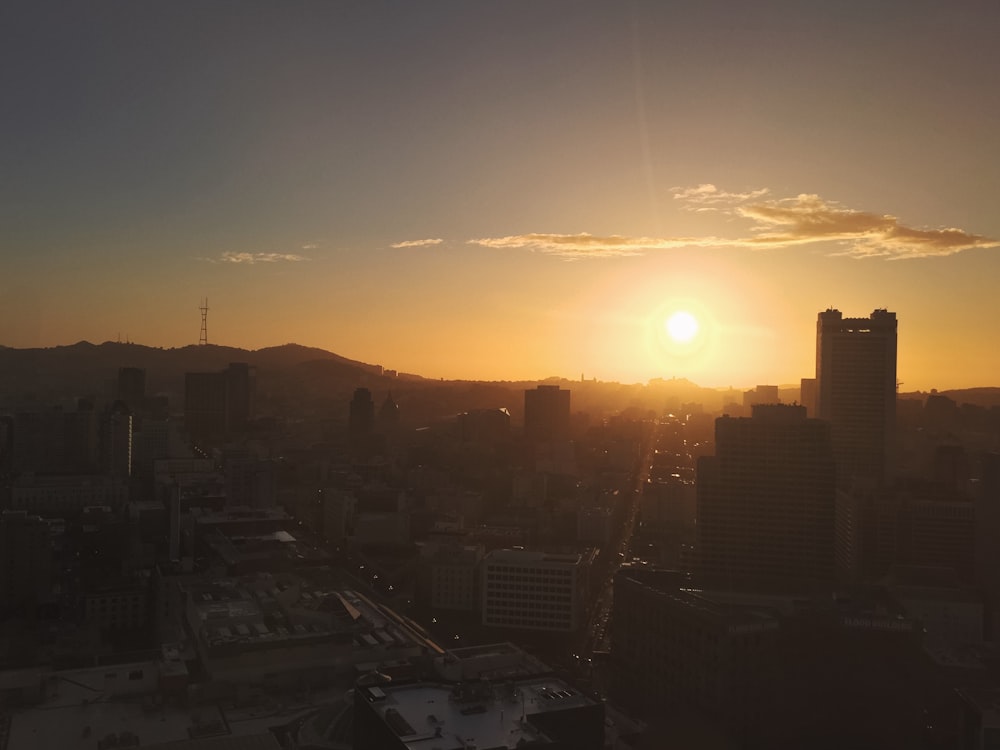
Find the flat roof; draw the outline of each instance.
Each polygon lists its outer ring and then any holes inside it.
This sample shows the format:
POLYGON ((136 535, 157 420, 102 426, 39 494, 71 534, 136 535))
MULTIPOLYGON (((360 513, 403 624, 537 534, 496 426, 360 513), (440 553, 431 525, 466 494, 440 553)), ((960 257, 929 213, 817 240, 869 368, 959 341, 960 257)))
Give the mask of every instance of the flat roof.
POLYGON ((562 554, 555 554, 532 550, 498 549, 486 554, 486 562, 499 562, 516 564, 547 563, 560 563, 574 566, 580 562, 582 556, 578 553, 562 554))
POLYGON ((376 689, 385 695, 373 703, 374 710, 400 738, 402 743, 413 750, 425 750, 429 747, 427 739, 442 738, 447 748, 481 747, 516 747, 520 741, 528 742, 552 739, 532 724, 531 716, 548 712, 597 705, 592 700, 557 678, 538 678, 514 683, 467 683, 464 697, 457 694, 464 686, 441 683, 422 683, 393 687, 389 684, 367 689, 377 696, 376 689))

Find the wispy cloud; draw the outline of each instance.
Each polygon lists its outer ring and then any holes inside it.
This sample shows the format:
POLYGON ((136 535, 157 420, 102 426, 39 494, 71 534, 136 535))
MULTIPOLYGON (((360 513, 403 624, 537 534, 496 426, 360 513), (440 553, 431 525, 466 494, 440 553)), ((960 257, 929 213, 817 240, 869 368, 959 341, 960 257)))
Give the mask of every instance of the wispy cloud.
POLYGON ((616 235, 604 236, 597 236, 586 233, 568 234, 552 234, 533 233, 494 238, 481 238, 468 240, 468 244, 501 249, 525 249, 560 256, 567 259, 623 257, 640 255, 649 250, 659 250, 690 246, 703 243, 714 244, 715 240, 710 238, 667 238, 629 237, 616 235))
POLYGON ((320 247, 319 243, 313 242, 309 242, 302 245, 301 249, 306 251, 318 249, 320 247))
POLYGON ((736 214, 752 221, 751 231, 756 233, 742 243, 750 247, 785 247, 835 241, 842 248, 832 254, 856 257, 882 257, 888 259, 900 259, 951 255, 968 249, 1000 246, 1000 240, 954 228, 914 228, 900 223, 898 217, 847 208, 838 203, 824 200, 816 195, 802 194, 793 198, 741 205, 735 208, 736 214))
POLYGON ((201 260, 213 263, 242 264, 251 265, 261 263, 298 262, 310 260, 305 256, 293 253, 263 252, 223 252, 220 256, 213 258, 199 258, 201 260))
POLYGON ((405 248, 427 247, 441 244, 444 240, 440 238, 434 238, 430 239, 408 240, 391 244, 391 247, 396 249, 405 248))
POLYGON ((524 249, 559 256, 567 260, 637 256, 647 252, 689 247, 716 248, 773 249, 825 244, 834 246, 829 254, 863 258, 902 259, 951 255, 968 249, 998 247, 1000 240, 954 228, 917 228, 905 225, 893 216, 848 208, 837 202, 824 200, 817 195, 803 194, 790 198, 766 198, 772 192, 766 188, 740 192, 728 192, 708 183, 694 187, 674 188, 671 192, 685 210, 718 212, 749 223, 744 232, 734 237, 702 236, 633 237, 617 235, 597 236, 586 233, 566 234, 531 233, 501 237, 470 239, 468 244, 501 249, 524 249))
POLYGON ((692 187, 675 187, 670 190, 675 200, 682 201, 685 210, 702 212, 707 211, 717 211, 733 205, 761 198, 770 192, 768 188, 762 188, 745 192, 730 192, 721 190, 711 183, 705 183, 692 187))

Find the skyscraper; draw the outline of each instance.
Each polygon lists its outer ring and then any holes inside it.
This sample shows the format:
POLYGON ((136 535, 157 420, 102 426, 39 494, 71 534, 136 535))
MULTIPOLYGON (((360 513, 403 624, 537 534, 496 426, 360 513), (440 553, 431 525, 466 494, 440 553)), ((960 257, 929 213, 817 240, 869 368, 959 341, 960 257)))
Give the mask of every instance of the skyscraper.
POLYGON ((525 434, 529 439, 543 441, 567 438, 569 433, 570 407, 570 391, 553 385, 539 385, 535 390, 525 390, 524 413, 525 434))
POLYGON ((368 388, 360 387, 354 391, 349 407, 349 432, 351 436, 356 438, 370 435, 374 429, 375 419, 375 406, 371 392, 368 388))
POLYGON ((729 582, 739 578, 829 580, 835 574, 835 475, 828 423, 806 417, 805 407, 790 405, 756 405, 751 418, 722 417, 716 421, 716 455, 700 458, 697 467, 697 515, 699 568, 703 574, 729 582))
POLYGON ((838 480, 843 485, 850 485, 856 478, 877 485, 884 483, 892 476, 896 410, 896 378, 897 322, 895 313, 878 308, 867 318, 844 318, 839 310, 828 309, 818 315, 816 372, 817 384, 817 416, 830 422, 838 480))

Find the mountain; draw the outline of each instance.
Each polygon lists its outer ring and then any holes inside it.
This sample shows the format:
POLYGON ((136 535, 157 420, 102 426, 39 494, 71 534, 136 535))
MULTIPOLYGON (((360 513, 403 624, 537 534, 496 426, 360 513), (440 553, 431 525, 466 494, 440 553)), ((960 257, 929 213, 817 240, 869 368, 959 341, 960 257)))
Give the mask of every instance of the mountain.
POLYGON ((265 377, 302 367, 316 366, 324 368, 325 376, 356 381, 379 376, 381 367, 352 360, 324 350, 292 344, 256 350, 247 350, 215 345, 189 346, 172 350, 127 343, 107 342, 97 345, 82 340, 74 345, 31 349, 0 348, 0 398, 4 401, 31 399, 47 402, 57 398, 87 397, 110 398, 114 393, 118 370, 122 367, 143 368, 147 374, 146 393, 182 394, 185 372, 207 372, 223 370, 230 362, 245 362, 255 367, 265 377))

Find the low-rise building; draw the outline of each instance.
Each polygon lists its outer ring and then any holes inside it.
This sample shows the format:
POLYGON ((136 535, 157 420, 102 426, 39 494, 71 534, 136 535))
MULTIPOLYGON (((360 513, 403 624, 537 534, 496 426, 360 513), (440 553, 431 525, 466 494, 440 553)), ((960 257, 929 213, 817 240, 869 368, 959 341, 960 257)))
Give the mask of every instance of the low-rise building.
POLYGON ((470 748, 551 748, 555 750, 598 750, 604 746, 604 707, 557 678, 533 678, 525 680, 498 682, 479 681, 460 683, 424 682, 401 684, 362 679, 355 691, 354 746, 357 750, 419 750, 434 748, 441 750, 466 750, 470 748))

